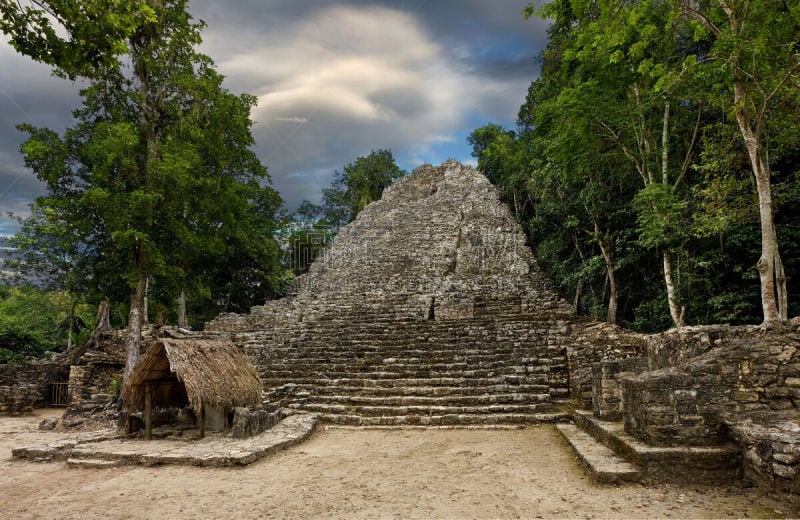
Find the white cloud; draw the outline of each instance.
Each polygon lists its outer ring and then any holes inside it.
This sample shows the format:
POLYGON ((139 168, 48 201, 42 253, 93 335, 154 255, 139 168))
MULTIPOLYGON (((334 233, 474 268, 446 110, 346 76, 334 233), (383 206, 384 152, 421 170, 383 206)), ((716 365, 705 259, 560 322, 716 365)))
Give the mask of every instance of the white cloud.
POLYGON ((310 119, 303 117, 299 117, 295 116, 293 117, 274 117, 273 119, 276 121, 287 122, 291 122, 301 124, 307 123, 310 119))
POLYGON ((410 13, 382 7, 358 8, 347 5, 321 8, 258 34, 240 34, 238 39, 249 43, 235 45, 210 31, 206 36, 208 52, 213 55, 215 48, 225 51, 225 56, 216 55, 218 66, 228 79, 229 88, 247 90, 257 95, 258 105, 253 112, 259 154, 271 171, 276 186, 289 203, 317 196, 307 190, 321 179, 323 187, 328 173, 377 148, 391 148, 398 159, 412 164, 447 159, 435 156, 434 150, 461 140, 468 118, 477 114, 489 120, 512 117, 523 100, 528 81, 509 87, 507 78, 494 78, 472 74, 459 58, 469 51, 467 45, 456 52, 437 43, 436 37, 410 13), (498 105, 504 113, 496 114, 498 105))

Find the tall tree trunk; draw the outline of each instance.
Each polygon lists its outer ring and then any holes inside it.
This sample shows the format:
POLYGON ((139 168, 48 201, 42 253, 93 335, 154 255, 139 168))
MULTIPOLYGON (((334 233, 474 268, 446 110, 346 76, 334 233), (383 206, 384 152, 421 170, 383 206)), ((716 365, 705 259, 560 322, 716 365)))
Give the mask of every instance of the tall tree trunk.
POLYGON ((600 249, 605 263, 609 288, 609 298, 607 319, 607 323, 614 325, 617 323, 617 314, 618 298, 616 281, 613 262, 613 245, 608 230, 601 238, 598 224, 595 220, 595 231, 600 249))
POLYGON ((788 300, 784 270, 780 256, 773 214, 771 190, 771 176, 769 167, 763 159, 761 151, 762 145, 760 135, 752 129, 750 117, 746 105, 746 88, 740 80, 734 83, 736 116, 755 178, 759 204, 760 225, 762 246, 761 256, 756 265, 760 275, 761 298, 764 324, 784 321, 788 318, 787 309, 788 300))
POLYGON ((181 290, 178 300, 178 327, 183 328, 187 328, 186 303, 186 297, 185 290, 181 290))
POLYGON ((76 305, 77 304, 73 303, 70 309, 69 321, 68 334, 68 339, 67 350, 71 349, 73 345, 73 336, 75 317, 75 313, 76 305))
POLYGON ((97 323, 95 331, 105 331, 111 329, 110 318, 110 305, 109 300, 106 298, 101 301, 101 302, 98 308, 97 318, 96 321, 97 323))
POLYGON ((145 282, 144 296, 143 300, 142 313, 142 320, 144 325, 149 325, 148 295, 150 282, 148 277, 145 282))
MULTIPOLYGON (((786 320, 788 316, 788 300, 784 270, 780 256, 772 206, 770 170, 768 164, 763 160, 761 136, 764 127, 769 94, 758 109, 749 95, 749 88, 742 77, 743 73, 740 69, 740 56, 734 51, 727 60, 733 72, 734 111, 748 154, 755 180, 759 204, 760 223, 762 244, 761 256, 757 263, 760 279, 763 320, 764 325, 786 320)), ((746 24, 748 10, 738 11, 720 0, 720 5, 727 15, 733 37, 740 36, 746 24)), ((689 15, 719 37, 723 32, 687 0, 684 0, 682 7, 689 15)))
MULTIPOLYGON (((669 308, 671 317, 675 327, 682 327, 684 324, 684 310, 681 306, 676 291, 672 273, 672 264, 671 253, 668 249, 664 249, 663 254, 663 270, 669 308)), ((665 186, 669 186, 669 134, 670 102, 666 99, 664 107, 661 143, 661 150, 662 154, 661 161, 661 181, 665 186)), ((669 215, 665 212, 662 216, 666 224, 669 220, 669 215)))
POLYGON ((127 358, 124 376, 126 381, 139 359, 140 355, 143 323, 144 299, 147 277, 147 273, 140 273, 136 287, 131 296, 131 304, 128 322, 128 337, 126 343, 127 358))
POLYGON ((573 304, 573 315, 577 316, 584 285, 584 280, 580 277, 577 282, 573 304))
POLYGON ((672 272, 671 254, 665 249, 663 252, 663 265, 664 275, 667 292, 669 308, 673 322, 676 327, 680 327, 684 326, 684 309, 680 308, 676 295, 672 272))

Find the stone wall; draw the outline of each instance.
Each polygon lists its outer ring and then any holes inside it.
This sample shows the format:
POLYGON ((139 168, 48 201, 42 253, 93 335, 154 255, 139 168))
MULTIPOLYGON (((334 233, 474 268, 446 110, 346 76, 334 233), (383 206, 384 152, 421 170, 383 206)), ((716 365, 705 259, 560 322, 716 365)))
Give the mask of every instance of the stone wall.
POLYGON ((271 428, 286 416, 283 413, 280 409, 269 409, 253 410, 246 408, 236 407, 234 412, 231 430, 231 434, 233 438, 245 438, 257 435, 271 428))
POLYGON ((70 406, 84 401, 93 400, 95 395, 108 393, 111 380, 121 375, 124 369, 117 359, 111 358, 102 354, 95 354, 81 360, 87 364, 70 366, 69 377, 70 406))
POLYGON ((35 408, 40 408, 46 406, 49 400, 49 382, 66 381, 66 369, 59 365, 45 361, 35 361, 20 364, 0 366, 0 388, 2 388, 0 399, 0 414, 13 414, 30 413, 35 408))
POLYGON ((731 435, 743 448, 745 476, 768 491, 781 493, 796 504, 800 503, 800 478, 798 478, 798 465, 800 461, 800 425, 795 415, 793 420, 772 419, 760 424, 750 419, 730 424, 731 435))
POLYGON ((31 412, 35 408, 45 407, 48 401, 49 383, 57 381, 66 381, 66 368, 50 362, 40 361, 15 364, 0 365, 0 415, 13 415, 31 412))
MULTIPOLYGON (((730 438, 726 420, 742 420, 748 417, 785 412, 796 413, 800 407, 800 335, 795 331, 742 331, 723 339, 711 350, 671 368, 666 368, 624 379, 623 386, 626 431, 640 439, 656 445, 712 445, 727 442, 730 438)), ((691 345, 691 335, 685 335, 680 341, 686 345, 691 345)), ((699 349, 709 344, 701 339, 699 349)), ((673 339, 675 335, 665 334, 667 338, 673 339)))
POLYGON ((591 321, 584 319, 574 319, 570 321, 568 345, 566 351, 568 365, 570 392, 570 396, 575 406, 582 409, 591 409, 593 405, 593 380, 592 365, 603 360, 610 361, 642 356, 646 353, 647 336, 622 329, 621 327, 591 321))
POLYGON ((45 399, 42 390, 38 385, 32 384, 21 384, 13 386, 0 386, 0 415, 15 415, 31 413, 34 408, 40 408, 45 406, 45 399))
POLYGON ((621 380, 626 377, 633 376, 648 370, 648 361, 646 357, 629 357, 621 359, 605 359, 592 365, 592 405, 594 415, 602 420, 617 421, 621 420, 623 416, 623 400, 621 380))
POLYGON ((663 333, 647 336, 647 353, 650 370, 679 366, 698 356, 715 348, 728 345, 733 341, 750 336, 759 330, 754 326, 738 326, 734 327, 724 324, 719 325, 706 325, 671 329, 663 333))

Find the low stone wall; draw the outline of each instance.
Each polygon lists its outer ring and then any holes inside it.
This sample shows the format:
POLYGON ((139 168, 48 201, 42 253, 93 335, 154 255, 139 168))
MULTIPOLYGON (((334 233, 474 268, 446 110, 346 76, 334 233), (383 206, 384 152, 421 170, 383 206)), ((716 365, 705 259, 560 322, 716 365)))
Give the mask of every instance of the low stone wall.
POLYGON ((271 428, 286 416, 283 413, 280 409, 273 409, 251 410, 247 408, 238 407, 234 409, 234 413, 231 436, 238 439, 250 437, 257 435, 271 428))
POLYGON ((646 354, 647 336, 626 330, 619 327, 587 320, 575 319, 570 323, 568 334, 568 344, 566 351, 570 391, 570 397, 576 407, 583 409, 593 409, 593 382, 592 365, 603 360, 610 361, 635 357, 642 357, 646 354))
POLYGON ((722 324, 720 325, 708 325, 671 329, 663 333, 647 336, 647 353, 650 370, 681 366, 690 360, 715 348, 731 344, 732 341, 751 336, 759 330, 754 326, 733 326, 722 324))
POLYGON ((642 373, 648 369, 648 359, 644 357, 631 357, 622 359, 603 360, 592 365, 592 404, 594 415, 602 420, 616 421, 621 420, 623 415, 623 401, 621 379, 627 377, 642 373))
POLYGON ((66 380, 66 368, 50 362, 41 361, 15 364, 0 365, 0 415, 13 415, 29 413, 34 409, 46 406, 48 399, 49 383, 66 380))
POLYGON ((121 375, 125 366, 114 362, 97 361, 90 364, 82 365, 74 365, 70 367, 69 376, 70 405, 74 405, 85 401, 92 400, 96 395, 108 393, 111 381, 116 377, 121 375))
POLYGON ((38 385, 26 385, 22 384, 14 386, 0 386, 0 415, 16 415, 30 413, 37 407, 41 407, 45 404, 41 389, 38 385))
POLYGON ((719 346, 676 367, 658 370, 622 380, 626 431, 644 441, 661 446, 690 445, 712 445, 724 443, 730 439, 723 417, 736 421, 765 412, 800 410, 800 335, 796 332, 750 332, 736 337, 729 337, 719 346))
POLYGON ((798 478, 798 463, 800 463, 800 425, 796 418, 792 420, 768 420, 763 424, 759 424, 750 419, 730 425, 732 437, 742 446, 744 458, 745 476, 768 491, 780 493, 800 506, 800 478, 798 478))

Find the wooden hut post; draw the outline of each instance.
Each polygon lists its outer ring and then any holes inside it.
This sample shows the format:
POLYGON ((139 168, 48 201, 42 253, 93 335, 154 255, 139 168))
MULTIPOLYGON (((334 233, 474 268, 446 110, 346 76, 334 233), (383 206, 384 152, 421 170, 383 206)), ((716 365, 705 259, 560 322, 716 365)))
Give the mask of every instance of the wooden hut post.
POLYGON ((199 424, 198 423, 199 433, 199 438, 204 438, 205 432, 205 409, 204 405, 201 400, 198 420, 199 424))
POLYGON ((145 440, 151 440, 152 428, 152 400, 151 385, 145 385, 144 419, 145 425, 145 440))

